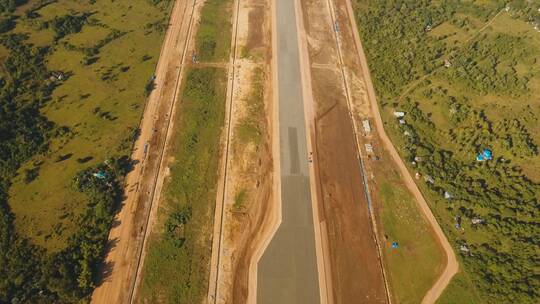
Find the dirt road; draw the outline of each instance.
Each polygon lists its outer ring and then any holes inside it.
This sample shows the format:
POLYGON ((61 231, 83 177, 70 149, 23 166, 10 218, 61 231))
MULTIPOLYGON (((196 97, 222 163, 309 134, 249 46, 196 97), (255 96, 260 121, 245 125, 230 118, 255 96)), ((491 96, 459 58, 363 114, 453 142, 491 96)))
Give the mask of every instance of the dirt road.
POLYGON ((361 69, 364 80, 366 84, 368 98, 379 135, 386 148, 397 166, 402 176, 407 187, 415 197, 421 210, 434 230, 435 234, 446 254, 446 266, 443 272, 431 289, 427 293, 421 302, 424 304, 430 304, 435 302, 444 290, 454 275, 458 272, 459 266, 453 250, 442 230, 433 215, 427 203, 413 179, 405 164, 399 155, 385 131, 378 105, 374 88, 370 75, 366 57, 361 42, 357 27, 351 2, 350 0, 344 0, 346 5, 346 9, 354 36, 355 48, 361 63, 361 69))
POLYGON ((131 158, 136 162, 133 170, 127 175, 125 185, 125 198, 119 211, 115 217, 114 223, 110 232, 106 255, 102 271, 102 279, 92 296, 92 303, 128 303, 132 301, 143 245, 148 227, 149 219, 155 212, 163 178, 164 169, 163 162, 171 125, 171 117, 174 109, 175 99, 184 58, 191 25, 191 17, 194 11, 194 0, 179 0, 175 2, 170 16, 169 25, 156 69, 155 80, 155 88, 148 98, 139 127, 141 133, 134 144, 131 158))

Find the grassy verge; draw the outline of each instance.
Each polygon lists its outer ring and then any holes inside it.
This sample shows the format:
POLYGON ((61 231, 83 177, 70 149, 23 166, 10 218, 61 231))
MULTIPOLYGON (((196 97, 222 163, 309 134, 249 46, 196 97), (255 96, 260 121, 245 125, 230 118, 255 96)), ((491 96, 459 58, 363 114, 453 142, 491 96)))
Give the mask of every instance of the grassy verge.
POLYGON ((149 249, 144 268, 141 296, 143 300, 153 302, 164 301, 170 303, 199 303, 206 292, 211 248, 212 219, 215 202, 219 155, 219 140, 223 125, 227 75, 225 70, 214 68, 199 68, 188 71, 179 109, 179 118, 175 125, 176 135, 171 155, 175 160, 165 187, 165 201, 160 211, 158 230, 149 243, 149 249))
POLYGON ((261 142, 262 132, 265 131, 261 128, 265 125, 261 122, 265 119, 264 98, 264 72, 262 68, 256 68, 253 72, 251 81, 252 85, 250 93, 245 101, 246 110, 246 115, 241 118, 236 128, 236 131, 241 144, 247 144, 251 143, 257 145, 261 142))
POLYGON ((404 185, 398 172, 384 161, 374 164, 377 171, 375 190, 381 204, 377 209, 378 217, 380 224, 382 246, 385 265, 388 275, 393 297, 395 303, 420 303, 423 297, 441 272, 444 265, 444 256, 427 222, 421 213, 414 198, 404 185), (398 242, 398 248, 391 248, 394 242, 398 242))
POLYGON ((232 0, 207 0, 202 8, 200 24, 195 42, 197 52, 197 56, 200 61, 209 62, 228 61, 230 51, 232 19, 232 0))
POLYGON ((439 304, 451 304, 458 303, 479 304, 484 303, 479 295, 475 289, 470 287, 474 284, 469 277, 466 272, 461 271, 454 277, 450 283, 436 303, 439 304))
MULTIPOLYGON (((151 236, 143 272, 140 294, 140 302, 191 303, 201 303, 207 291, 210 259, 213 221, 218 173, 220 140, 224 120, 227 77, 227 71, 221 68, 201 67, 194 66, 187 71, 176 116, 174 141, 169 153, 175 159, 164 187, 165 195, 159 211, 157 223, 151 236)), ((195 41, 197 60, 202 63, 228 60, 230 51, 231 29, 231 1, 207 0, 201 11, 201 19, 195 41)))

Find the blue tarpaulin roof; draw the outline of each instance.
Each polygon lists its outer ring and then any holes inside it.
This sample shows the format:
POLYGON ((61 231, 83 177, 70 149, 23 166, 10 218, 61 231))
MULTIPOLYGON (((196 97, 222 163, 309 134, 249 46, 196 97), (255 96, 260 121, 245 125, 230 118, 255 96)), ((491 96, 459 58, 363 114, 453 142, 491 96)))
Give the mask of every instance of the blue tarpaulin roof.
POLYGON ((98 178, 102 179, 106 178, 106 176, 104 172, 99 172, 95 173, 92 175, 98 178))
POLYGON ((481 161, 490 160, 492 159, 492 154, 491 150, 487 149, 484 149, 482 152, 477 154, 476 159, 477 161, 481 161))

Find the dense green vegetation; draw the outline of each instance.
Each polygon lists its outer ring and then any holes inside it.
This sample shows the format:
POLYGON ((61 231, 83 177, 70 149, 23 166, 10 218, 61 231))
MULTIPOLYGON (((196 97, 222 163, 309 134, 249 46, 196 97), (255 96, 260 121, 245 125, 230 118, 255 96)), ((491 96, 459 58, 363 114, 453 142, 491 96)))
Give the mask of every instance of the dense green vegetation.
POLYGON ((199 303, 207 291, 209 262, 211 251, 212 214, 215 202, 219 159, 219 140, 224 119, 226 82, 226 70, 214 68, 198 68, 188 71, 179 111, 180 116, 175 127, 177 133, 172 154, 175 159, 166 188, 166 205, 161 212, 163 229, 151 240, 143 274, 142 298, 152 302, 164 299, 171 303, 199 303))
MULTIPOLYGON (((55 39, 59 39, 67 35, 80 32, 84 24, 87 22, 88 14, 83 14, 79 16, 67 15, 59 17, 55 17, 50 23, 50 27, 51 26, 55 33, 55 39)), ((49 26, 49 23, 46 23, 45 26, 49 26)))
POLYGON ((27 1, 24 0, 0 0, 0 13, 13 12, 13 11, 17 6, 27 1))
MULTIPOLYGON (((170 175, 165 182, 164 191, 165 197, 158 213, 158 222, 151 236, 142 276, 141 293, 141 302, 201 303, 207 293, 214 209, 215 204, 218 173, 220 140, 224 120, 227 77, 227 69, 219 68, 199 67, 195 65, 187 71, 183 82, 174 130, 175 134, 170 154, 174 157, 170 175)), ((231 30, 231 1, 208 0, 201 9, 201 20, 195 39, 197 60, 202 63, 225 61, 229 59, 231 30)))
POLYGON ((13 229, 12 221, 13 215, 9 210, 4 196, 1 207, 3 227, 1 236, 0 261, 3 266, 0 270, 0 303, 76 303, 89 296, 99 278, 99 267, 102 260, 109 230, 117 203, 119 202, 122 194, 121 177, 125 175, 130 166, 127 157, 116 159, 111 159, 106 164, 84 170, 75 177, 73 186, 87 197, 86 210, 82 215, 74 219, 79 228, 69 239, 67 247, 60 251, 53 254, 47 254, 43 248, 32 244, 13 229))
MULTIPOLYGON (((7 192, 12 178, 20 166, 34 155, 47 152, 49 139, 61 133, 64 128, 57 128, 40 112, 40 108, 50 100, 51 93, 57 85, 50 77, 44 62, 49 48, 36 48, 26 43, 27 36, 10 34, 2 37, 2 44, 11 52, 2 64, 2 72, 0 80, 0 166, 0 216, 2 223, 0 237, 0 303, 35 303, 39 302, 74 303, 90 295, 98 276, 98 272, 115 206, 121 195, 120 179, 125 173, 130 164, 126 157, 116 160, 110 160, 108 165, 88 169, 79 173, 75 180, 75 188, 87 197, 86 211, 74 220, 79 228, 69 239, 67 248, 48 256, 44 249, 33 244, 14 229, 13 222, 14 216, 9 207, 7 192), (102 178, 93 177, 92 172, 102 172, 106 175, 102 178)), ((34 180, 36 172, 27 182, 34 180)))
POLYGON ((210 62, 218 60, 228 60, 231 38, 230 32, 231 30, 231 2, 226 0, 208 0, 202 9, 201 14, 201 19, 196 39, 197 56, 199 60, 210 62))
POLYGON ((537 303, 540 298, 540 282, 537 278, 539 221, 540 177, 536 169, 540 161, 537 148, 540 141, 538 97, 540 93, 540 37, 534 27, 540 19, 540 14, 530 1, 444 1, 389 1, 356 2, 357 20, 370 65, 387 130, 397 145, 403 158, 409 163, 412 174, 420 176, 419 185, 460 258, 465 274, 455 279, 441 301, 448 303, 537 303), (495 159, 485 162, 475 162, 476 154, 486 147, 493 151, 495 159), (395 109, 406 112, 403 124, 398 124, 392 113, 395 109), (449 67, 443 66, 445 60, 449 61, 449 67))
MULTIPOLYGON (((78 53, 89 53, 99 72, 103 64, 98 55, 104 51, 113 60, 119 59, 106 46, 123 36, 126 32, 110 28, 111 22, 97 9, 89 13, 91 5, 104 5, 98 1, 75 2, 71 1, 22 1, 0 0, 0 150, 0 303, 87 303, 93 289, 100 279, 100 268, 113 216, 122 197, 122 180, 132 164, 126 155, 129 151, 140 112, 136 103, 126 106, 132 108, 133 113, 125 112, 125 118, 112 115, 111 111, 123 109, 117 104, 97 107, 92 94, 101 87, 99 81, 90 82, 79 78, 86 73, 95 73, 79 68, 89 62, 79 59, 78 53), (112 141, 108 150, 86 149, 85 145, 100 146, 109 139, 101 133, 87 130, 93 119, 102 129, 104 123, 98 120, 116 121, 118 127, 123 129, 112 141), (105 32, 101 40, 92 38, 91 30, 105 32), (37 231, 27 230, 27 223, 44 228, 37 231), (87 36, 98 43, 91 46, 84 43, 87 36), (91 141, 86 137, 89 133, 98 136, 91 141), (91 93, 82 93, 80 88, 87 88, 91 93), (90 106, 93 111, 84 111, 84 106, 90 106), (69 106, 79 103, 72 111, 69 106), (73 87, 80 93, 74 95, 73 87)), ((104 83, 118 82, 122 77, 120 73, 129 74, 130 67, 120 64, 106 70, 100 80, 104 83)), ((118 88, 102 87, 101 93, 108 99, 114 99, 118 88)), ((140 103, 144 102, 143 85, 150 73, 146 72, 139 88, 140 103)), ((145 53, 141 64, 132 66, 137 69, 152 57, 145 53)), ((145 30, 131 26, 133 36, 145 30)), ((159 10, 159 19, 168 15, 159 10)), ((126 3, 111 4, 108 0, 107 5, 122 5, 126 3)), ((153 16, 146 11, 144 15, 153 16)))
POLYGON ((43 62, 44 56, 47 52, 47 48, 33 48, 24 43, 25 36, 20 35, 5 35, 2 40, 4 46, 10 51, 10 55, 3 63, 0 81, 0 97, 2 101, 0 113, 0 170, 4 181, 2 185, 5 192, 9 179, 16 169, 26 160, 35 153, 43 152, 46 148, 46 144, 52 125, 39 111, 42 104, 46 102, 54 88, 54 84, 45 80, 48 72, 43 62))
POLYGON ((13 299, 27 301, 36 295, 40 282, 41 270, 39 248, 35 248, 23 238, 19 238, 13 227, 13 215, 9 209, 7 192, 12 177, 20 165, 35 153, 43 152, 46 148, 46 144, 52 125, 39 111, 40 106, 49 96, 53 87, 44 81, 47 71, 43 63, 43 55, 48 51, 44 49, 36 49, 24 44, 24 37, 15 35, 5 35, 2 40, 4 46, 10 50, 10 55, 4 62, 2 66, 2 76, 0 80, 0 142, 0 216, 2 224, 0 238, 0 265, 0 301, 9 302, 13 299))

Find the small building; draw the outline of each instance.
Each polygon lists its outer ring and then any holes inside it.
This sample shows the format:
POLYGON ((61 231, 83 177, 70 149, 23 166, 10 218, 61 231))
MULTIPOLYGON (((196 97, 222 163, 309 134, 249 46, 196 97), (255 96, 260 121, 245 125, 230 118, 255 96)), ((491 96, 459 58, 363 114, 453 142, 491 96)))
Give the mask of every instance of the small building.
POLYGON ((396 118, 401 118, 405 116, 405 112, 399 111, 394 111, 394 113, 393 113, 396 118))
POLYGON ((365 133, 368 134, 371 132, 371 127, 368 119, 366 119, 362 121, 362 125, 365 133))
POLYGON ((470 251, 470 250, 468 246, 464 244, 465 245, 461 245, 460 247, 460 251, 467 253, 471 252, 470 251))
POLYGON ((425 31, 428 32, 432 30, 432 26, 431 25, 427 25, 425 28, 425 31))
POLYGON ((488 149, 483 149, 483 151, 477 154, 476 159, 476 161, 483 161, 492 160, 493 156, 492 155, 492 151, 488 149))
POLYGON ((444 194, 444 198, 449 200, 453 198, 453 195, 451 194, 447 191, 445 191, 444 194))
POLYGON ((399 124, 404 125, 406 124, 406 121, 404 119, 400 119, 399 122, 399 124))
POLYGON ((365 149, 367 153, 373 153, 373 148, 372 144, 368 143, 365 144, 365 149))
POLYGON ((425 181, 429 183, 434 184, 434 180, 433 177, 432 177, 428 175, 427 174, 424 178, 425 181))
POLYGON ((415 177, 418 181, 421 177, 421 174, 418 172, 416 172, 415 177))

